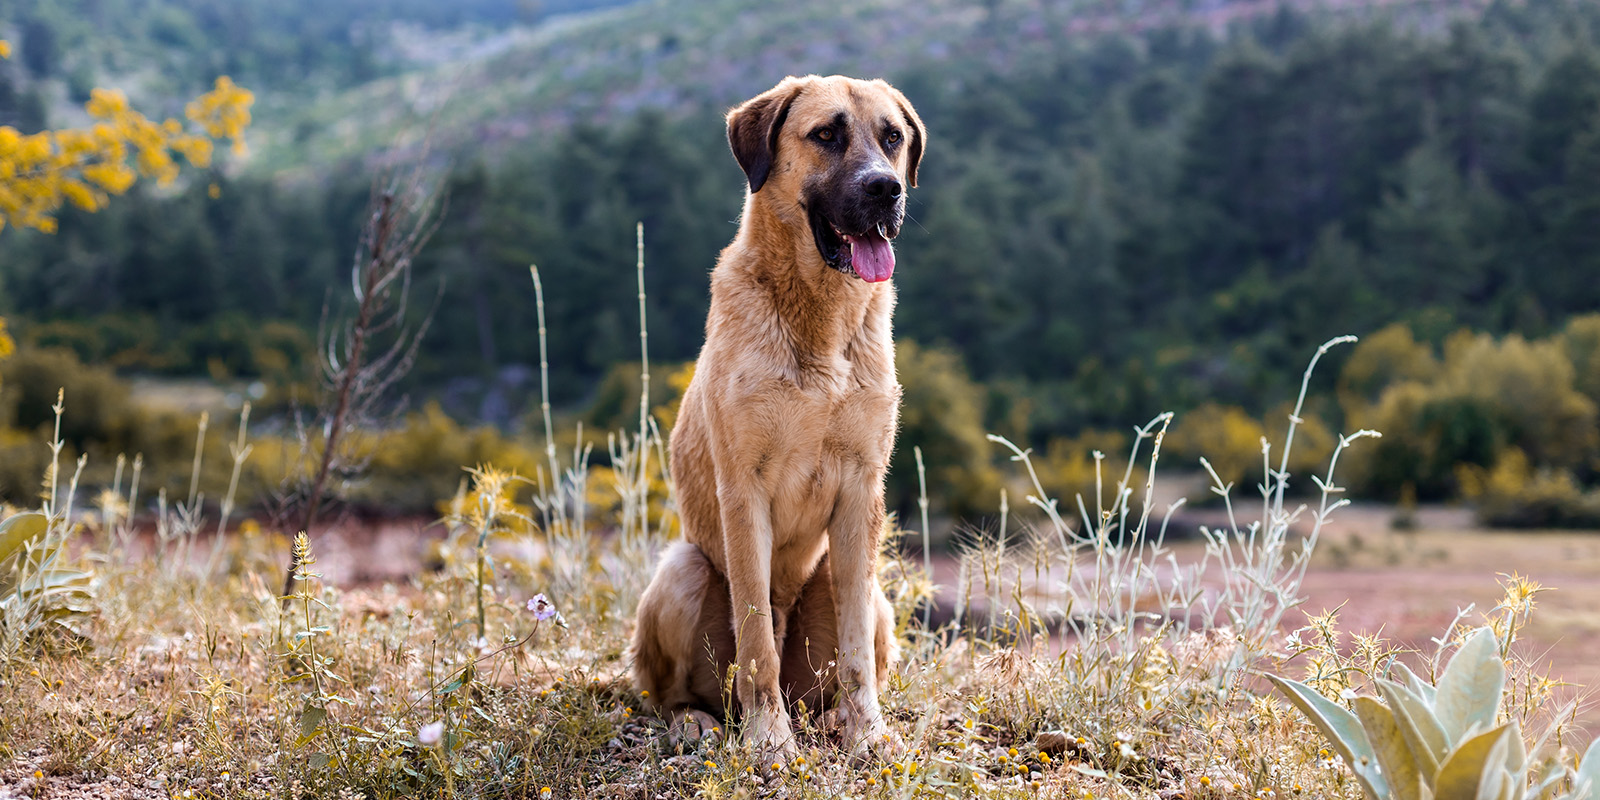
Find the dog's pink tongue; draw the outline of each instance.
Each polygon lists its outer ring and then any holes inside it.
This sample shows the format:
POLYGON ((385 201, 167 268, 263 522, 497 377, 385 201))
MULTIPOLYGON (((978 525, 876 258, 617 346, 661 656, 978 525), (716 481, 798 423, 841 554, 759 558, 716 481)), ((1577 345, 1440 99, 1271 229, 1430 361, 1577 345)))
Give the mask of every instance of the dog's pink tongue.
POLYGON ((890 242, 875 232, 870 232, 863 236, 846 236, 852 248, 851 261, 854 270, 860 278, 868 282, 879 282, 887 280, 891 277, 895 264, 895 257, 890 242))

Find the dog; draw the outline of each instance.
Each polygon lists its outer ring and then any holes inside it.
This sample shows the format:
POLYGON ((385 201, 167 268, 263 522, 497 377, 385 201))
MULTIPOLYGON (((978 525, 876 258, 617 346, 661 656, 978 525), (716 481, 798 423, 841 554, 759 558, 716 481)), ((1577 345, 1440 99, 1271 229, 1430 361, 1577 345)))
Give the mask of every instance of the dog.
POLYGON ((904 95, 884 81, 810 75, 790 78, 727 113, 728 143, 749 184, 738 231, 713 270, 706 339, 670 439, 670 457, 684 537, 666 549, 639 604, 632 653, 634 683, 652 707, 673 713, 674 724, 737 710, 746 742, 772 755, 794 754, 791 710, 828 708, 848 747, 860 755, 893 745, 877 696, 898 653, 893 611, 877 580, 876 568, 885 516, 884 481, 896 431, 901 388, 896 379, 891 328, 895 240, 905 218, 906 188, 914 187, 926 140, 925 127, 904 95), (725 693, 736 699, 736 709, 725 709, 725 693))

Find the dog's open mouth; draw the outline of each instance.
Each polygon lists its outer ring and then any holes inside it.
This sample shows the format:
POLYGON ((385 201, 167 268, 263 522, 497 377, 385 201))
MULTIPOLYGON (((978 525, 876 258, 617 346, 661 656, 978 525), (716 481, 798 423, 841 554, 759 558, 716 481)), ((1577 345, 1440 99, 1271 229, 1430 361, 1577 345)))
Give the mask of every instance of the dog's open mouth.
POLYGON ((851 273, 868 282, 882 282, 891 277, 895 264, 895 257, 890 241, 896 233, 885 223, 878 223, 874 228, 858 234, 847 233, 827 220, 820 214, 812 211, 810 220, 817 248, 827 265, 842 272, 851 273))

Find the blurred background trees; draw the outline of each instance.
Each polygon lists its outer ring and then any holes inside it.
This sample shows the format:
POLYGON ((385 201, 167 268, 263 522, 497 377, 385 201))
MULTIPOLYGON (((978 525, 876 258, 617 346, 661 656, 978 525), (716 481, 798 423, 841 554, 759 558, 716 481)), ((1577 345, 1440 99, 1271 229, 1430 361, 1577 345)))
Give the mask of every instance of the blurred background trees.
MULTIPOLYGON (((1178 411, 1167 464, 1190 468, 1202 452, 1231 480, 1260 478, 1259 435, 1278 435, 1307 354, 1331 335, 1357 333, 1366 341, 1317 379, 1308 439, 1331 446, 1332 432, 1377 426, 1386 439, 1351 453, 1358 491, 1370 497, 1442 500, 1562 475, 1582 497, 1600 476, 1595 423, 1600 366, 1600 252, 1600 5, 1569 0, 1434 5, 1336 17, 1305 2, 1223 26, 1178 3, 1093 34, 1061 34, 1073 19, 1110 19, 1106 4, 1004 3, 939 53, 895 49, 921 29, 851 28, 839 36, 876 36, 886 76, 912 97, 932 135, 898 251, 905 428, 890 480, 897 506, 911 509, 916 483, 910 447, 923 447, 937 506, 965 516, 996 505, 996 452, 981 433, 997 430, 1052 457, 1059 486, 1079 485, 1083 460, 1163 409, 1178 411)), ((318 154, 342 122, 294 114, 317 93, 359 102, 362 92, 402 92, 420 63, 519 65, 604 103, 492 112, 473 104, 511 83, 460 84, 439 117, 440 151, 450 155, 449 206, 438 236, 418 261, 418 280, 445 286, 435 323, 407 387, 462 425, 488 424, 513 437, 523 430, 537 357, 526 271, 536 261, 545 280, 554 402, 597 426, 618 416, 636 344, 632 225, 644 220, 652 357, 686 363, 702 342, 707 272, 733 233, 743 185, 724 141, 720 113, 778 70, 872 67, 854 50, 803 58, 772 55, 778 25, 731 0, 681 4, 668 31, 652 3, 571 35, 593 58, 558 68, 532 60, 579 44, 506 44, 490 28, 532 24, 591 3, 388 4, 351 0, 300 15, 257 2, 162 0, 148 12, 105 0, 88 16, 77 5, 6 0, 0 14, 20 56, 0 64, 0 118, 47 125, 73 107, 55 99, 150 63, 167 66, 172 97, 229 69, 283 119, 258 125, 263 151, 318 154), (672 72, 702 34, 761 70, 672 72), (587 78, 648 63, 640 85, 587 78), (87 51, 119 19, 128 32, 117 48, 87 51)), ((269 409, 302 387, 324 299, 340 285, 368 185, 366 160, 315 155, 315 169, 260 160, 167 188, 139 186, 97 215, 64 209, 57 234, 0 236, 0 308, 24 350, 57 348, 121 374, 259 384, 269 409)), ((961 9, 936 2, 928 19, 961 9)))

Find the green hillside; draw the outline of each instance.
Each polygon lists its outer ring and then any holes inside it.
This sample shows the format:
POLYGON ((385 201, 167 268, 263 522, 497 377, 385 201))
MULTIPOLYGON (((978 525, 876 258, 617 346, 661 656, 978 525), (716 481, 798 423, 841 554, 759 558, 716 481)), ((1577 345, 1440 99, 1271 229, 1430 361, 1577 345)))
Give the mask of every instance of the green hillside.
MULTIPOLYGON (((903 77, 931 71, 958 85, 971 72, 1026 72, 1029 67, 1105 33, 1139 34, 1156 28, 1218 29, 1277 14, 1279 4, 1162 2, 1128 5, 1102 0, 992 2, 880 0, 852 3, 763 3, 747 0, 645 1, 602 12, 570 15, 537 26, 479 31, 475 46, 463 47, 460 57, 313 98, 282 98, 281 113, 256 132, 260 155, 252 169, 297 171, 399 144, 415 147, 425 139, 450 151, 461 146, 492 154, 520 148, 580 121, 611 125, 643 110, 685 111, 705 107, 727 107, 772 85, 786 75, 810 72, 903 77)), ((1474 3, 1419 0, 1394 4, 1384 12, 1403 18, 1436 20, 1472 10, 1474 3)), ((1367 5, 1302 1, 1281 6, 1314 12, 1325 20, 1345 14, 1371 15, 1367 5)))
MULTIPOLYGON (((26 346, 61 346, 126 372, 245 378, 283 387, 305 382, 325 297, 339 296, 373 172, 363 154, 403 131, 402 156, 428 135, 450 198, 446 218, 419 262, 419 279, 441 294, 410 390, 459 416, 517 429, 527 411, 527 366, 537 362, 526 267, 537 262, 545 277, 554 401, 605 426, 601 380, 636 353, 633 230, 644 222, 653 358, 685 362, 697 353, 707 302, 705 275, 732 234, 744 182, 724 143, 723 110, 789 72, 838 70, 888 76, 913 100, 932 133, 902 239, 897 335, 926 349, 931 403, 972 410, 962 419, 931 414, 904 442, 943 448, 969 481, 956 494, 988 497, 986 429, 1081 456, 1095 431, 1119 431, 1162 410, 1211 409, 1198 419, 1277 421, 1309 351, 1332 336, 1400 325, 1429 358, 1452 364, 1456 331, 1534 339, 1569 362, 1551 390, 1572 413, 1577 455, 1528 467, 1566 470, 1578 488, 1595 482, 1595 413, 1587 345, 1560 345, 1570 318, 1600 309, 1600 224, 1600 6, 1586 2, 1284 7, 1009 3, 763 7, 714 0, 641 4, 553 18, 534 26, 411 28, 438 63, 306 95, 267 80, 249 161, 198 178, 177 192, 137 191, 94 216, 67 212, 55 237, 8 231, 0 239, 0 309, 26 346)), ((1387 382, 1424 381, 1392 414, 1417 432, 1414 445, 1373 469, 1375 492, 1449 496, 1464 488, 1454 466, 1490 467, 1513 446, 1540 453, 1513 410, 1485 408, 1447 382, 1387 368, 1362 378, 1361 404, 1322 390, 1314 409, 1328 429, 1347 429, 1379 405, 1387 382)), ((903 500, 913 474, 901 463, 892 477, 903 500)), ((1247 453, 1256 445, 1247 425, 1230 427, 1247 453)))

